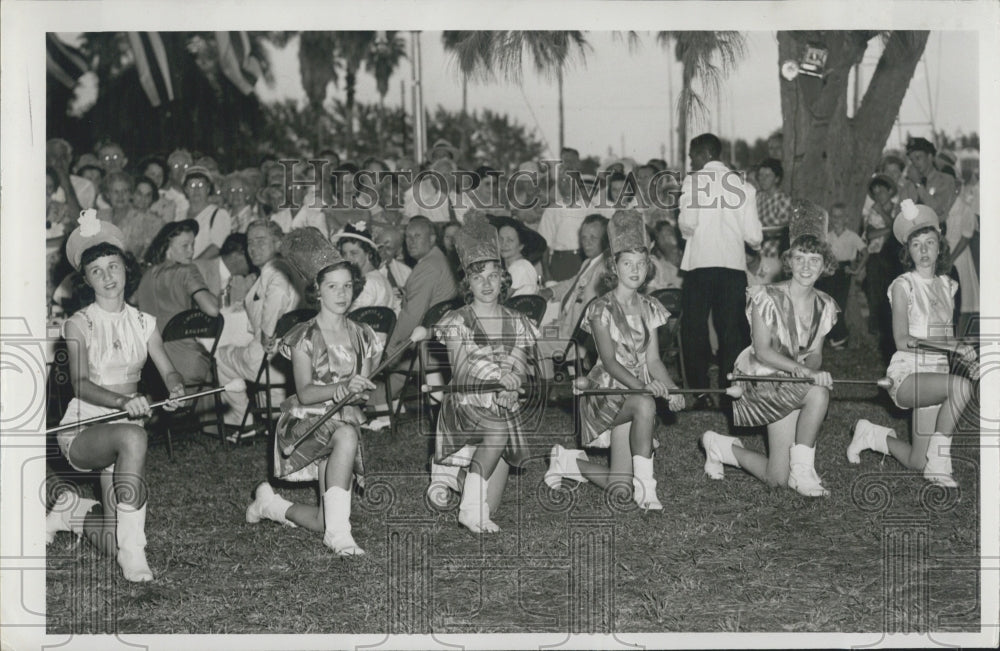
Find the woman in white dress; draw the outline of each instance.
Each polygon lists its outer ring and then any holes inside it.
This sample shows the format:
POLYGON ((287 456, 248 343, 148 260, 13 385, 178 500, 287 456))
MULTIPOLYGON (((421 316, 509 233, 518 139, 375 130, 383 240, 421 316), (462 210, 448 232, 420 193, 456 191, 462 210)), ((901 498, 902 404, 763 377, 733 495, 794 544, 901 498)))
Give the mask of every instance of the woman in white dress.
POLYGON ((490 216, 490 222, 498 230, 501 256, 512 281, 510 292, 511 297, 523 295, 537 294, 539 290, 539 275, 534 263, 539 262, 547 247, 545 239, 516 219, 504 216, 490 216))
POLYGON ((365 280, 364 288, 351 305, 351 311, 367 306, 392 307, 393 291, 390 282, 379 270, 381 259, 377 246, 372 238, 365 220, 354 223, 349 223, 338 233, 331 238, 343 257, 357 266, 365 280))

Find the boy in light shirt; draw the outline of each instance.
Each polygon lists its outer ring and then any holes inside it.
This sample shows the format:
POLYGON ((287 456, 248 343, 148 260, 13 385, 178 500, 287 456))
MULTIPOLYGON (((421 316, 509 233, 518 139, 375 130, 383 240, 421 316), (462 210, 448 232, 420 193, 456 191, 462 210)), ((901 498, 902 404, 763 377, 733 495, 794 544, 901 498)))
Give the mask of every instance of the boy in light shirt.
POLYGON ((830 333, 829 338, 832 347, 839 350, 845 347, 848 335, 846 324, 845 311, 853 276, 865 265, 868 254, 867 246, 858 233, 847 228, 846 206, 842 203, 836 203, 831 207, 829 220, 828 241, 838 262, 838 267, 834 275, 817 282, 817 287, 820 287, 834 298, 841 312, 841 316, 830 333))

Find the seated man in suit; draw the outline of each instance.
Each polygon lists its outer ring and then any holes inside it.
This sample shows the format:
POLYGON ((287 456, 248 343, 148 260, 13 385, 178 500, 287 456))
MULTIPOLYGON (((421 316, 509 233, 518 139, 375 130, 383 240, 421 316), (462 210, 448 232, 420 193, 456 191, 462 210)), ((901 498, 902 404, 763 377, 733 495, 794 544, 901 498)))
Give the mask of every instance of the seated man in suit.
POLYGON ((579 230, 580 246, 586 258, 575 276, 540 290, 539 294, 549 301, 542 323, 542 338, 537 341, 539 353, 542 359, 544 372, 551 378, 552 372, 551 357, 564 351, 568 340, 588 303, 602 293, 601 281, 606 271, 606 257, 604 251, 608 248, 607 219, 599 214, 591 214, 585 218, 579 230))
MULTIPOLYGON (((255 380, 262 361, 276 351, 275 327, 280 316, 300 307, 301 297, 291 280, 294 275, 282 258, 276 256, 283 234, 279 225, 273 221, 257 220, 249 224, 246 235, 249 256, 252 263, 260 269, 260 275, 249 289, 243 303, 248 319, 252 340, 244 346, 232 345, 220 346, 216 353, 219 379, 223 385, 234 379, 255 380)), ((226 392, 222 396, 232 408, 224 414, 224 423, 231 425, 240 425, 248 405, 247 393, 226 392)))
MULTIPOLYGON (((426 312, 435 304, 452 299, 457 295, 457 286, 446 257, 437 244, 436 230, 430 220, 423 216, 413 216, 406 226, 405 235, 406 244, 409 255, 417 261, 404 286, 402 304, 395 328, 385 350, 390 353, 396 350, 400 343, 407 341, 415 328, 420 325, 426 312)), ((391 385, 392 395, 397 396, 403 385, 402 377, 393 375, 391 385)), ((370 429, 380 429, 389 424, 387 417, 373 419, 369 425, 370 429)), ((381 387, 372 393, 373 399, 384 398, 384 391, 381 387)), ((400 363, 405 369, 409 364, 409 357, 400 363)), ((378 404, 375 409, 382 412, 386 407, 378 404)))

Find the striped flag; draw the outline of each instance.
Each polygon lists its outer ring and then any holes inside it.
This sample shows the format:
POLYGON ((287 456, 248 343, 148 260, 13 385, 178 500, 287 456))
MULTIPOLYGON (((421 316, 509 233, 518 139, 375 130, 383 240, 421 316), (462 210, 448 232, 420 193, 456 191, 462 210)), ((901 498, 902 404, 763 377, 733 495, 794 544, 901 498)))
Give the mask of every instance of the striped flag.
POLYGON ((259 61, 252 53, 249 37, 245 31, 215 31, 220 67, 224 75, 245 95, 249 95, 252 91, 257 79, 262 73, 259 61))
POLYGON ((134 56, 140 83, 152 105, 157 108, 162 102, 173 101, 174 96, 167 57, 165 48, 161 38, 157 32, 128 32, 128 39, 134 56))
POLYGON ((75 48, 68 45, 59 39, 52 33, 46 33, 46 64, 48 74, 69 89, 73 89, 82 75, 90 69, 81 52, 75 48))

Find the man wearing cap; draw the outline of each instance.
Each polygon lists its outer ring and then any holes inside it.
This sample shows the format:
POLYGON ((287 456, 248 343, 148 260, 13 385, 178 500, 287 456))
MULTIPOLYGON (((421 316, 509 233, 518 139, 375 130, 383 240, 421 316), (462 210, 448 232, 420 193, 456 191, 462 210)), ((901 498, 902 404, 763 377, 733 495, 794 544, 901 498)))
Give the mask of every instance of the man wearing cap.
POLYGON ((955 194, 955 178, 934 168, 936 149, 931 142, 924 138, 909 138, 906 147, 906 153, 910 163, 906 171, 906 175, 913 185, 900 191, 900 200, 911 199, 914 203, 928 205, 933 209, 941 222, 945 220, 955 194))
POLYGON ((227 210, 209 202, 209 197, 215 191, 211 173, 208 169, 200 166, 189 167, 184 175, 183 188, 188 201, 187 218, 198 221, 199 231, 195 239, 194 254, 195 258, 217 255, 224 241, 232 231, 231 218, 227 210))
MULTIPOLYGON (((719 386, 726 386, 725 373, 733 367, 740 352, 750 344, 749 324, 744 313, 747 283, 745 244, 758 251, 762 241, 762 227, 757 214, 755 189, 720 161, 722 146, 715 134, 707 133, 695 137, 690 144, 692 173, 684 178, 680 203, 679 228, 687 242, 680 268, 687 273, 683 282, 681 329, 683 336, 683 352, 688 381, 695 387, 709 387, 708 369, 711 355, 707 324, 710 312, 719 341, 719 386)), ((709 406, 705 395, 695 402, 696 408, 709 406)))

